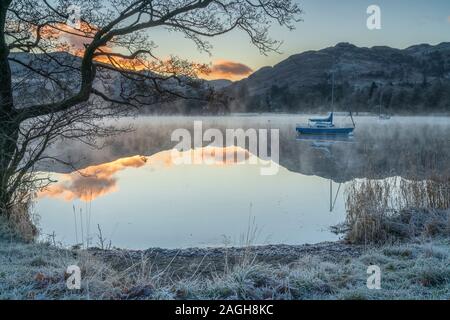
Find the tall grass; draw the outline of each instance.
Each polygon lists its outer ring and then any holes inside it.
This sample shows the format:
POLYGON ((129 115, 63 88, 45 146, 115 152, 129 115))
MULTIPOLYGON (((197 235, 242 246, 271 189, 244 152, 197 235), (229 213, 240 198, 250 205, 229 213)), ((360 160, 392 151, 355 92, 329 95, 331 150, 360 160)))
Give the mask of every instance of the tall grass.
POLYGON ((0 237, 5 237, 5 236, 27 242, 31 242, 34 241, 38 234, 38 230, 36 226, 37 216, 33 213, 32 208, 32 201, 27 202, 19 203, 10 209, 9 218, 4 218, 0 219, 0 237))
POLYGON ((346 223, 346 239, 353 243, 380 243, 408 236, 417 236, 418 234, 431 235, 449 231, 444 225, 449 226, 450 190, 450 177, 438 177, 426 180, 409 180, 397 177, 380 180, 374 180, 370 179, 356 180, 349 184, 346 189, 346 208, 347 212, 346 223))
POLYGON ((420 181, 413 181, 402 179, 401 178, 399 192, 400 192, 399 199, 402 208, 416 208, 425 209, 429 208, 436 209, 448 209, 450 206, 450 177, 434 177, 436 178, 420 181))

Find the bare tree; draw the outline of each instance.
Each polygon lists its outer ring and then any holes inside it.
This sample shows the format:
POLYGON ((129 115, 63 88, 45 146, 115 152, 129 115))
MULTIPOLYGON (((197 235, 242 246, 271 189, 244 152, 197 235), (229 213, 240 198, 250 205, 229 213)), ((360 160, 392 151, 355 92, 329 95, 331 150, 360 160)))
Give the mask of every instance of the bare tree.
POLYGON ((247 34, 252 44, 256 46, 262 54, 278 50, 280 43, 271 39, 268 35, 269 26, 274 22, 291 29, 302 12, 292 0, 69 0, 0 0, 0 213, 7 216, 12 205, 27 198, 31 189, 43 181, 33 174, 36 164, 44 159, 53 159, 45 152, 49 145, 60 139, 77 139, 91 144, 96 136, 109 135, 116 131, 104 123, 105 119, 120 116, 142 105, 172 98, 201 98, 191 90, 186 87, 192 87, 198 74, 207 71, 207 66, 190 62, 174 56, 167 60, 162 60, 154 54, 156 44, 151 41, 149 29, 163 28, 180 33, 195 43, 199 50, 210 52, 211 47, 207 39, 238 29, 247 34), (81 8, 80 20, 71 15, 81 8))

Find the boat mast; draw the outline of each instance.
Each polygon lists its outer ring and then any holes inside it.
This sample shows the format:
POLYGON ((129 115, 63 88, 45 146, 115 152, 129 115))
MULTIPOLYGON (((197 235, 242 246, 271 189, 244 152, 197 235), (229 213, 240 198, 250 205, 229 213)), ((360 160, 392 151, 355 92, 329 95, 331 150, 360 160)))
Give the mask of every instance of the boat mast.
POLYGON ((335 82, 334 74, 334 70, 332 73, 332 100, 331 102, 332 112, 334 112, 334 80, 335 82))
POLYGON ((329 198, 330 202, 330 208, 329 212, 332 212, 333 210, 333 191, 332 184, 332 180, 330 177, 330 200, 329 198))
POLYGON ((382 104, 383 91, 381 88, 380 92, 380 96, 379 107, 379 116, 381 116, 382 104))
POLYGON ((354 129, 356 126, 352 115, 352 111, 350 111, 350 115, 353 125, 354 129))

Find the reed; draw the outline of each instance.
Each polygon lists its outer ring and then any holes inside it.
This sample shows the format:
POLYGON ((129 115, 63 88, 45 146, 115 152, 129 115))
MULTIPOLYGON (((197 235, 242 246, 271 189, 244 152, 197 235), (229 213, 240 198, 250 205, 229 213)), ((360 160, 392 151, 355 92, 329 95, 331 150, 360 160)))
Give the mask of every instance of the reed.
POLYGON ((445 176, 426 180, 409 180, 398 177, 389 178, 382 180, 367 179, 354 181, 346 187, 346 205, 347 215, 345 224, 346 238, 349 242, 362 244, 383 243, 408 237, 415 237, 421 235, 436 235, 448 232, 449 228, 450 188, 450 178, 445 176))
POLYGON ((32 201, 27 202, 19 203, 12 207, 10 210, 8 219, 4 218, 0 220, 0 237, 7 237, 17 239, 21 241, 30 242, 34 241, 38 235, 38 229, 36 225, 38 217, 33 213, 32 206, 32 201))

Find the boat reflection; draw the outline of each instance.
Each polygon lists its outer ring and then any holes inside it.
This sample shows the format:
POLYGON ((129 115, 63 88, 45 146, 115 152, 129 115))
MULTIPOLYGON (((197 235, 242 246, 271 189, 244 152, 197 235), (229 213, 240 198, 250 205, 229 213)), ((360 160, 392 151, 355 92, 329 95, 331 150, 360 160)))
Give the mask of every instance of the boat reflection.
MULTIPOLYGON (((298 135, 297 138, 298 141, 306 141, 310 142, 310 147, 316 150, 323 151, 326 155, 326 156, 331 158, 333 157, 332 150, 332 146, 337 143, 354 143, 355 141, 353 135, 344 135, 346 136, 338 135, 333 136, 331 135, 327 136, 319 135, 298 135)), ((339 182, 336 192, 337 193, 333 193, 333 180, 329 178, 329 212, 333 212, 339 195, 341 190, 342 182, 339 182)))
POLYGON ((324 142, 330 142, 328 143, 337 142, 344 142, 351 143, 355 142, 354 135, 330 135, 326 136, 322 135, 302 135, 298 134, 296 138, 297 141, 303 141, 324 142))
MULTIPOLYGON (((412 179, 426 179, 435 174, 450 175, 449 159, 450 155, 450 127, 446 118, 394 117, 389 122, 380 122, 374 117, 357 117, 358 129, 354 136, 318 136, 312 135, 296 136, 295 123, 303 121, 304 117, 282 116, 271 118, 258 117, 254 120, 248 117, 214 118, 203 119, 203 129, 218 128, 225 137, 226 129, 241 128, 245 130, 253 128, 280 129, 279 165, 291 171, 306 175, 315 175, 338 182, 346 182, 358 178, 373 178, 380 179, 396 176, 412 179)), ((70 144, 55 144, 52 156, 59 155, 63 162, 75 162, 76 168, 81 168, 139 154, 152 155, 174 148, 176 143, 170 140, 171 133, 178 128, 191 128, 193 118, 168 118, 163 121, 158 118, 140 118, 135 124, 136 130, 103 142, 107 146, 100 151, 90 149, 84 145, 75 143, 70 144)), ((40 163, 39 171, 68 173, 73 170, 61 164, 49 163, 40 163)))

